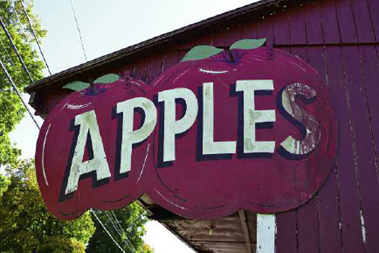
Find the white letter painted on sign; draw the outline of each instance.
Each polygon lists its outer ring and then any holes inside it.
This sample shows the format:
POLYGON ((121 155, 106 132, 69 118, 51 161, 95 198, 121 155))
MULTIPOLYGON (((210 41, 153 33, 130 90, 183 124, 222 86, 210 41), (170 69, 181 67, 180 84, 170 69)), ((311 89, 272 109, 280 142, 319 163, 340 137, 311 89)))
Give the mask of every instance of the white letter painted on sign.
POLYGON ((174 161, 176 156, 175 155, 175 135, 182 133, 188 130, 194 123, 196 119, 198 111, 198 106, 197 99, 194 93, 190 90, 186 88, 178 88, 164 91, 158 93, 158 102, 164 102, 164 127, 163 150, 163 162, 174 161), (183 99, 186 104, 186 111, 182 118, 176 121, 176 99, 183 99))
POLYGON ((213 83, 204 83, 203 86, 203 135, 202 150, 204 155, 217 154, 228 154, 236 152, 236 142, 234 141, 214 142, 214 100, 213 87, 213 83))
POLYGON ((66 188, 65 191, 65 195, 73 192, 77 189, 79 181, 81 175, 91 172, 96 172, 96 177, 97 181, 107 178, 111 177, 111 175, 104 148, 100 133, 99 127, 97 121, 95 111, 91 110, 75 117, 75 125, 80 127, 79 131, 78 138, 73 156, 66 188), (83 162, 83 158, 87 140, 87 136, 91 140, 93 152, 93 159, 83 162))
POLYGON ((298 121, 304 126, 306 131, 304 139, 301 141, 295 139, 291 136, 287 137, 280 145, 288 152, 292 154, 299 155, 304 155, 309 153, 316 147, 319 142, 321 137, 321 133, 319 130, 319 125, 315 118, 311 115, 305 111, 300 108, 296 103, 295 99, 297 95, 304 96, 307 100, 314 98, 316 95, 316 91, 306 85, 299 83, 295 83, 290 85, 285 88, 282 94, 282 105, 286 112, 298 121))
POLYGON ((120 170, 120 174, 128 172, 131 170, 132 145, 143 141, 151 134, 155 127, 157 120, 157 114, 156 109, 154 104, 151 100, 141 97, 136 98, 117 103, 117 113, 123 113, 123 117, 121 143, 121 155, 120 170), (135 108, 140 108, 144 111, 145 117, 143 124, 139 129, 133 130, 134 120, 134 112, 135 108))
POLYGON ((268 90, 274 90, 273 80, 242 80, 236 82, 236 91, 243 91, 243 113, 244 117, 243 120, 243 141, 244 153, 274 153, 275 145, 275 141, 256 141, 256 123, 262 123, 275 122, 276 118, 275 114, 275 110, 255 110, 255 91, 268 90))

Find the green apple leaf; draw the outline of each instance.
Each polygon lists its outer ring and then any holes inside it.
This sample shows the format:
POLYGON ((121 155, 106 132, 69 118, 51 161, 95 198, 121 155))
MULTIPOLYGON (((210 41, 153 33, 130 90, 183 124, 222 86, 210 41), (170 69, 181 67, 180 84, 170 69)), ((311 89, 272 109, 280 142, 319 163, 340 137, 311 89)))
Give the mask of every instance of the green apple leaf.
POLYGON ((63 89, 67 89, 75 91, 80 91, 85 89, 89 87, 90 85, 91 84, 79 81, 73 81, 75 82, 71 82, 67 84, 62 87, 63 89))
POLYGON ((246 39, 240 40, 236 42, 230 46, 230 49, 253 49, 257 48, 261 46, 266 42, 266 38, 262 38, 264 39, 246 39))
POLYGON ((105 84, 112 83, 120 79, 120 76, 116 74, 107 74, 105 75, 104 75, 98 78, 93 82, 96 83, 101 83, 105 84))
POLYGON ((217 54, 223 51, 223 49, 221 49, 211 46, 203 45, 199 45, 201 46, 196 46, 191 49, 183 58, 181 61, 182 62, 186 61, 199 60, 205 59, 212 56, 217 54))

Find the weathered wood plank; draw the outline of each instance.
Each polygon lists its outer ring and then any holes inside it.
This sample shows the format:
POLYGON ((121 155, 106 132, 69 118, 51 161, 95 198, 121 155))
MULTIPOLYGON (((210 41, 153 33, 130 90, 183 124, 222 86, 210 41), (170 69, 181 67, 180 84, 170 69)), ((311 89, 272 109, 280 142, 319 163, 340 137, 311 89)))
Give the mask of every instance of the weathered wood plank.
POLYGON ((225 31, 224 29, 220 29, 220 30, 212 34, 212 45, 216 47, 224 47, 226 46, 225 42, 226 43, 225 31))
MULTIPOLYGON (((276 247, 277 253, 294 253, 298 252, 297 221, 297 210, 290 210, 292 211, 277 214, 276 218, 277 222, 277 226, 276 247)), ((281 43, 281 37, 277 37, 275 41, 277 43, 281 43)), ((287 51, 291 51, 291 48, 280 48, 287 51)))
MULTIPOLYGON (((317 209, 319 224, 319 251, 324 253, 331 252, 341 252, 340 241, 339 219, 338 204, 338 190, 335 172, 336 167, 334 165, 331 173, 325 183, 321 188, 318 194, 317 209)), ((326 53, 322 47, 308 48, 308 55, 309 63, 319 72, 321 77, 323 77, 325 82, 328 79, 326 74, 325 63, 327 59, 326 53)), ((328 82, 329 89, 333 89, 328 82)))
POLYGON ((132 74, 132 77, 136 79, 141 80, 145 82, 147 77, 147 72, 149 68, 149 63, 148 59, 141 59, 140 61, 136 62, 135 67, 132 74))
POLYGON ((321 19, 319 9, 320 9, 319 4, 320 3, 314 2, 309 2, 304 5, 302 9, 304 13, 306 28, 307 39, 307 43, 314 44, 314 43, 319 44, 324 42, 323 39, 323 35, 321 25, 321 19))
POLYGON ((299 7, 294 7, 288 10, 288 14, 290 22, 290 26, 291 34, 290 36, 291 40, 291 45, 301 44, 305 44, 307 43, 306 38, 306 32, 305 19, 302 6, 297 6, 299 7))
POLYGON ((247 216, 245 210, 239 210, 238 213, 239 213, 239 217, 241 222, 241 226, 244 233, 247 249, 247 253, 252 253, 251 241, 250 234, 248 226, 247 216))
POLYGON ((163 53, 159 53, 161 54, 157 54, 150 58, 149 63, 149 67, 147 73, 147 77, 146 82, 147 84, 151 84, 151 80, 152 82, 156 77, 162 73, 162 66, 164 63, 165 58, 163 53))
POLYGON ((319 222, 320 240, 319 244, 320 252, 327 253, 342 252, 341 235, 339 225, 340 218, 339 213, 338 199, 339 199, 337 180, 335 171, 337 170, 336 165, 334 165, 331 174, 319 192, 319 199, 318 203, 319 213, 319 222))
MULTIPOLYGON (((241 228, 241 223, 240 219, 238 215, 232 215, 234 216, 227 217, 223 219, 213 220, 168 220, 164 222, 174 231, 186 238, 190 241, 197 242, 237 242, 245 244, 245 252, 246 250, 246 246, 245 237, 242 229, 241 228)), ((251 234, 256 234, 256 229, 253 230, 249 232, 253 233, 251 234)))
MULTIPOLYGON (((352 77, 356 94, 358 89, 363 89, 364 95, 352 97, 359 100, 361 107, 365 107, 364 101, 366 103, 365 95, 367 95, 369 102, 369 108, 361 108, 357 113, 356 133, 358 157, 359 175, 362 197, 362 218, 364 222, 364 229, 366 246, 367 252, 376 252, 379 248, 379 229, 378 224, 379 204, 378 191, 379 193, 378 171, 377 143, 379 135, 378 100, 379 91, 378 86, 379 74, 379 67, 377 59, 375 59, 376 52, 375 47, 359 47, 360 61, 355 63, 352 68, 356 69, 352 77), (358 63, 361 63, 361 71, 359 71, 358 63), (364 109, 367 109, 365 114, 364 109)), ((354 50, 352 61, 356 60, 358 52, 354 50)))
POLYGON ((166 70, 179 62, 179 54, 181 54, 177 51, 173 51, 166 53, 166 54, 164 58, 164 62, 162 66, 162 72, 166 70))
MULTIPOLYGON (((195 248, 196 248, 198 253, 246 253, 246 247, 245 243, 222 242, 221 242, 194 242, 193 244, 195 248)), ((255 251, 256 245, 252 244, 251 246, 253 250, 254 253, 255 251)))
POLYGON ((334 1, 326 0, 321 0, 319 1, 320 7, 320 15, 322 27, 324 35, 324 42, 327 43, 340 43, 340 37, 339 33, 338 22, 336 14, 335 5, 334 1))
MULTIPOLYGON (((298 229, 299 253, 318 253, 318 218, 316 202, 316 198, 314 197, 307 203, 299 208, 298 209, 298 229)), ((307 61, 308 55, 307 49, 303 47, 297 47, 291 49, 293 54, 297 55, 303 59, 307 61)), ((292 26, 293 30, 291 32, 295 32, 297 28, 292 26)))
POLYGON ((274 35, 273 20, 272 16, 268 16, 263 20, 259 24, 258 37, 261 38, 266 38, 267 42, 267 43, 271 43, 271 45, 273 45, 274 39, 274 35))
POLYGON ((298 252, 297 243, 297 238, 296 219, 295 210, 291 211, 277 214, 276 216, 277 220, 277 226, 276 247, 277 253, 294 253, 298 252))
POLYGON ((342 42, 347 43, 353 43, 358 42, 358 37, 355 28, 354 20, 352 11, 350 7, 349 1, 343 0, 335 0, 336 7, 336 11, 338 22, 339 28, 341 35, 342 42))
POLYGON ((332 98, 335 102, 335 109, 337 113, 337 117, 339 126, 339 141, 337 151, 338 178, 340 198, 340 208, 342 236, 342 247, 345 253, 350 252, 364 252, 360 226, 360 218, 359 195, 357 191, 353 145, 354 145, 350 125, 349 102, 346 95, 345 86, 345 79, 344 74, 347 72, 342 63, 341 51, 341 47, 326 47, 327 61, 327 69, 330 86, 334 88, 331 89, 332 98))
POLYGON ((286 11, 283 12, 275 15, 274 18, 274 30, 275 38, 274 44, 280 44, 282 45, 287 44, 287 46, 290 42, 290 35, 289 18, 286 11))
POLYGON ((258 38, 259 22, 257 19, 256 21, 252 21, 247 23, 243 25, 242 34, 243 34, 243 38, 254 39, 258 38))
POLYGON ((354 18, 356 29, 358 36, 358 41, 361 42, 374 42, 375 40, 373 29, 372 25, 370 18, 370 14, 368 10, 367 2, 366 1, 358 0, 352 0, 351 2, 351 6, 354 18))
MULTIPOLYGON (((355 187, 360 197, 361 224, 363 227, 363 223, 367 226, 363 219, 362 212, 370 216, 370 205, 374 204, 372 200, 368 198, 367 194, 377 189, 377 183, 371 179, 376 177, 375 169, 375 156, 373 150, 371 130, 369 119, 370 116, 367 109, 367 96, 366 89, 363 78, 364 73, 360 73, 360 55, 357 47, 343 47, 343 60, 345 64, 346 74, 349 90, 349 94, 351 109, 351 115, 354 131, 355 142, 356 172, 356 183, 355 187)), ((365 231, 360 231, 364 245, 366 238, 365 231)))
POLYGON ((379 1, 375 0, 366 0, 370 16, 370 21, 372 24, 373 29, 376 39, 376 41, 379 41, 379 1))
POLYGON ((227 28, 224 34, 225 34, 225 45, 228 47, 232 45, 235 42, 242 39, 243 33, 243 27, 241 26, 233 26, 227 28))

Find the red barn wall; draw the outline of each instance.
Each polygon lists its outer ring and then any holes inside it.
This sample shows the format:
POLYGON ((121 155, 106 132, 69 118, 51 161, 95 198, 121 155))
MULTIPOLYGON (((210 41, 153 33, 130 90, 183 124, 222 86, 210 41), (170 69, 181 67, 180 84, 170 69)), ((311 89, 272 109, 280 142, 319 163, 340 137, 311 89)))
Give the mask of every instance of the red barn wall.
MULTIPOLYGON (((131 76, 149 83, 163 71, 177 63, 189 49, 196 45, 203 44, 226 47, 243 38, 267 38, 269 43, 273 43, 274 47, 284 49, 306 60, 320 72, 330 89, 338 119, 339 129, 337 156, 331 173, 327 181, 316 196, 305 205, 295 210, 277 215, 277 228, 276 249, 277 253, 343 252, 348 253, 379 252, 379 179, 378 156, 379 128, 379 0, 320 0, 307 2, 299 6, 288 8, 284 6, 278 11, 265 16, 253 15, 237 21, 226 20, 215 32, 199 33, 185 41, 175 43, 161 50, 151 52, 137 60, 124 62, 115 69, 111 66, 113 72, 131 71, 131 76)), ((39 113, 46 114, 63 97, 68 94, 60 91, 46 90, 43 97, 44 108, 39 113)))

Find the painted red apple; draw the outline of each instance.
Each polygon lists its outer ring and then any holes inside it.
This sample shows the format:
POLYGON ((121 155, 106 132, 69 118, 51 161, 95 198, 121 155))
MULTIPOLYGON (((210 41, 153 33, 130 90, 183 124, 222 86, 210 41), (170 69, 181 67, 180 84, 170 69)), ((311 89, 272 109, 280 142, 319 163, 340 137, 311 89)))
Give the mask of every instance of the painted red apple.
MULTIPOLYGON (((135 135, 131 135, 131 131, 138 132, 138 128, 143 129, 146 133, 139 133, 139 137, 146 135, 154 130, 156 115, 155 105, 151 102, 154 92, 142 82, 131 79, 115 78, 111 76, 114 80, 104 82, 111 75, 98 79, 99 84, 71 94, 61 101, 48 116, 43 125, 38 139, 36 155, 36 163, 38 180, 44 201, 50 211, 57 217, 61 219, 73 219, 81 215, 90 207, 98 209, 111 209, 120 208, 137 199, 142 193, 143 172, 149 162, 150 142, 147 137, 142 141, 135 135), (136 97, 142 108, 150 107, 150 114, 139 113, 137 108, 131 108, 127 102, 136 97), (143 127, 146 123, 151 126, 143 127)), ((88 84, 77 82, 71 85, 78 89, 84 89, 88 84)))
POLYGON ((147 193, 156 202, 175 213, 185 217, 197 219, 211 219, 224 217, 242 208, 261 213, 274 213, 296 208, 310 199, 322 185, 331 170, 332 161, 336 153, 337 128, 336 117, 331 105, 328 89, 315 69, 298 57, 276 49, 271 52, 263 47, 256 47, 264 41, 243 40, 236 43, 227 51, 206 46, 197 47, 190 51, 180 63, 167 70, 154 80, 153 84, 159 91, 157 98, 159 117, 153 143, 154 161, 154 169, 149 171, 147 193))

